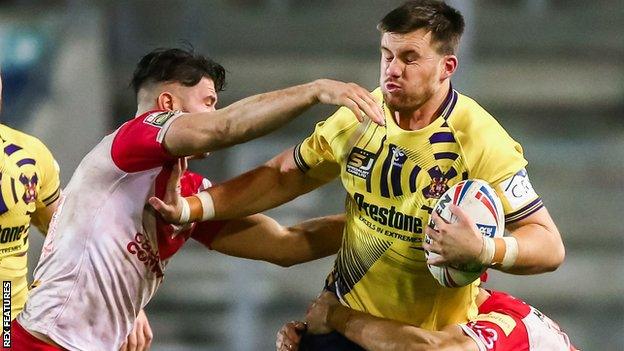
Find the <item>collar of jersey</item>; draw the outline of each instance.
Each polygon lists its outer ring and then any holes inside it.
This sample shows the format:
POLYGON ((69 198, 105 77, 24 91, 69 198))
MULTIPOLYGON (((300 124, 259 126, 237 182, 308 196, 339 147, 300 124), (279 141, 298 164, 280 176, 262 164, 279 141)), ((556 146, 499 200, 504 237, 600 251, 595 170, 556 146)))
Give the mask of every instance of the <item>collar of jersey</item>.
POLYGON ((457 101, 458 95, 457 91, 455 91, 451 85, 448 93, 444 101, 438 110, 438 117, 431 123, 423 128, 416 130, 406 130, 398 126, 391 113, 385 104, 385 102, 382 103, 382 108, 384 112, 386 133, 389 137, 395 135, 408 135, 417 136, 430 134, 432 130, 435 130, 441 127, 446 121, 451 114, 457 101))

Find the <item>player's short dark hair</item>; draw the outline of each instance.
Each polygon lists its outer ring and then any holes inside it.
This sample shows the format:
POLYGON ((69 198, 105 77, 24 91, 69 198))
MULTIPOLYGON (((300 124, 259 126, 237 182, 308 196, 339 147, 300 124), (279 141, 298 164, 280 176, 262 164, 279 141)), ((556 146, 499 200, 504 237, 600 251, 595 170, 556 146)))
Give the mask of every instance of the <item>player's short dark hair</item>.
POLYGON ((432 33, 432 40, 437 46, 437 51, 442 54, 453 54, 457 51, 460 38, 463 33, 465 24, 463 17, 460 12, 442 1, 430 0, 413 0, 406 2, 402 5, 388 13, 379 23, 377 27, 380 31, 385 32, 404 34, 412 32, 421 29, 426 29, 432 33))
POLYGON ((162 48, 154 50, 141 58, 134 72, 131 85, 136 94, 146 83, 167 82, 176 82, 188 87, 196 86, 203 77, 210 78, 214 83, 216 91, 220 91, 224 88, 225 80, 225 69, 219 64, 207 57, 194 53, 193 49, 186 50, 177 48, 171 48, 165 49, 162 48))

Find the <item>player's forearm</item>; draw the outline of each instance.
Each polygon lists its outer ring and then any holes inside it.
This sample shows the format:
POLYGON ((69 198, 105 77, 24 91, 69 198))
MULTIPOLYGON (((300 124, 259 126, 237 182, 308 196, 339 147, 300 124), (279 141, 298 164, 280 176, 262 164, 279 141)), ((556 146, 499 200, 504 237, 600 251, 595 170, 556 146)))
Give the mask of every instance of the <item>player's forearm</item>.
MULTIPOLYGON (((215 186, 208 189, 214 208, 214 219, 226 219, 237 218, 252 214, 258 213, 277 206, 291 200, 320 186, 323 182, 307 177, 295 165, 291 148, 283 152, 265 164, 226 182, 215 186)), ((202 206, 192 198, 187 198, 191 207, 191 221, 201 221, 202 206)))
MULTIPOLYGON (((211 244, 212 249, 228 255, 256 260, 260 260, 286 267, 324 257, 336 253, 340 246, 344 221, 343 215, 337 215, 317 218, 303 222, 291 227, 282 226, 272 218, 258 214, 244 218, 228 221, 214 237, 211 244)), ((196 231, 196 234, 203 234, 196 231)))
POLYGON ((331 311, 328 317, 328 322, 329 326, 364 348, 371 351, 424 350, 440 349, 453 350, 453 348, 449 348, 448 342, 444 338, 444 334, 440 332, 433 332, 395 321, 380 318, 342 306, 335 306, 331 311))
POLYGON ((565 256, 565 249, 557 229, 545 227, 539 224, 527 224, 514 230, 511 234, 517 239, 518 253, 517 258, 514 264, 510 267, 502 270, 509 273, 518 274, 535 274, 553 271, 557 269, 563 261, 565 256))
POLYGON ((282 258, 283 266, 290 266, 311 261, 337 253, 341 245, 345 219, 343 214, 311 219, 286 228, 282 248, 282 258))
POLYGON ((316 82, 310 83, 276 91, 253 96, 240 100, 225 108, 213 112, 190 114, 181 117, 173 123, 165 138, 165 144, 168 151, 175 156, 185 156, 212 151, 248 141, 266 134, 277 129, 293 119, 318 101, 316 97, 317 91, 316 82))
POLYGON ((512 224, 507 227, 517 241, 517 256, 514 262, 506 268, 497 268, 505 272, 516 274, 535 274, 553 271, 562 264, 565 254, 565 249, 558 229, 551 217, 546 208, 542 208, 537 211, 526 218, 512 224))

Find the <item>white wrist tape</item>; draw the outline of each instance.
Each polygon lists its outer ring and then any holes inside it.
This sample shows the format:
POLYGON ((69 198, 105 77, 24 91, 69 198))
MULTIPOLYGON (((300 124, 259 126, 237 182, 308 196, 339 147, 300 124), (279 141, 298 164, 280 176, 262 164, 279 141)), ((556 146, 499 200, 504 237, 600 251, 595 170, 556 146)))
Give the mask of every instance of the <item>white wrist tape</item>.
POLYGON ((479 256, 479 261, 485 266, 490 266, 494 257, 495 251, 495 246, 494 239, 487 237, 483 236, 483 244, 481 252, 479 256))
POLYGON ((506 245, 506 251, 503 259, 501 264, 501 268, 507 269, 513 266, 517 258, 518 254, 518 244, 516 238, 512 236, 507 237, 502 237, 506 245))
POLYGON ((180 216, 179 221, 182 225, 189 222, 191 212, 190 207, 188 201, 184 198, 181 199, 182 203, 182 207, 180 216))
POLYGON ((215 214, 215 212, 213 200, 209 193, 206 191, 202 191, 195 195, 200 201, 202 206, 203 215, 202 213, 202 221, 205 221, 214 218, 215 214))

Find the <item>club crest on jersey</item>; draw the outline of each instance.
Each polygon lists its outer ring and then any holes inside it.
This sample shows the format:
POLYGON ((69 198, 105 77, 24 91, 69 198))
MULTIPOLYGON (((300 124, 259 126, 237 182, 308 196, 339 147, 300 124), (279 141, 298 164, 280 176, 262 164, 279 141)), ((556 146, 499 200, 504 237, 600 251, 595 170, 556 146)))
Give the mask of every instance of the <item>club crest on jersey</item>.
POLYGON ((149 115, 144 119, 144 123, 152 125, 160 128, 161 127, 172 117, 178 113, 175 111, 170 111, 166 112, 159 112, 153 113, 149 115))
POLYGON ((25 174, 21 174, 19 178, 20 182, 23 184, 25 189, 23 197, 23 201, 27 204, 34 202, 37 196, 37 192, 36 187, 37 187, 38 179, 37 175, 35 174, 31 177, 26 176, 25 174))
POLYGON ((448 179, 443 176, 439 176, 441 177, 436 177, 432 178, 431 184, 423 190, 423 194, 426 198, 430 199, 434 198, 435 199, 439 199, 449 188, 448 183, 448 179))
POLYGON ((346 171, 351 174, 361 178, 366 179, 370 172, 374 163, 376 156, 374 153, 361 149, 357 147, 353 147, 349 155, 346 167, 346 171))

